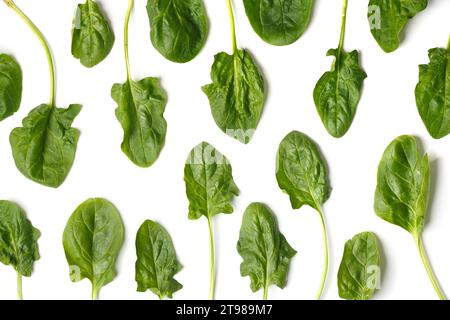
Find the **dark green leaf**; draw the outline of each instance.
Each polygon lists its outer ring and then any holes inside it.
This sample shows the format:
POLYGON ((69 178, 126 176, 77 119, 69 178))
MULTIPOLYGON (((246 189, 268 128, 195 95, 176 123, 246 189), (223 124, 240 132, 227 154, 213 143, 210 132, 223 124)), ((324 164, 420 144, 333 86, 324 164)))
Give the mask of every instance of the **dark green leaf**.
POLYGON ((428 131, 432 137, 438 139, 447 136, 450 132, 450 49, 433 48, 429 52, 430 63, 427 65, 419 65, 419 81, 415 89, 416 102, 419 113, 428 131))
POLYGON ((335 49, 330 49, 327 54, 329 56, 335 56, 336 58, 332 66, 331 71, 325 73, 318 82, 314 90, 314 101, 318 112, 324 125, 329 133, 335 137, 342 137, 348 130, 352 124, 361 95, 363 81, 367 76, 359 65, 359 56, 356 50, 349 53, 335 49))
POLYGON ((30 221, 28 220, 24 211, 15 203, 8 201, 0 201, 0 262, 6 265, 10 265, 20 274, 28 277, 32 274, 34 262, 40 258, 37 242, 41 234, 38 229, 34 228, 30 221))
POLYGON ((71 127, 72 123, 81 110, 81 105, 71 105, 66 109, 53 107, 49 105, 42 104, 31 111, 23 121, 23 127, 15 128, 10 135, 10 142, 12 149, 14 159, 17 167, 24 176, 38 183, 51 187, 58 187, 64 182, 72 166, 75 156, 78 139, 80 134, 79 130, 71 127))
POLYGON ((112 97, 117 103, 116 116, 121 124, 124 131, 124 136, 122 144, 122 149, 132 162, 141 167, 149 167, 156 161, 164 145, 167 127, 167 124, 163 116, 167 100, 166 93, 159 83, 159 79, 148 77, 136 82, 136 81, 129 80, 123 84, 115 84, 112 88, 112 97))
POLYGON ((20 66, 16 60, 10 56, 5 54, 0 54, 0 121, 5 119, 13 114, 19 109, 21 101, 22 93, 22 72, 20 66))
POLYGON ((96 65, 106 58, 112 49, 114 42, 114 35, 109 23, 103 12, 95 1, 91 0, 86 0, 85 4, 79 4, 76 13, 74 20, 72 32, 72 53, 75 58, 79 59, 82 64, 87 67, 92 67, 96 65))
POLYGON ((182 63, 190 61, 198 54, 205 44, 208 33, 208 23, 205 8, 202 0, 147 0, 147 11, 150 23, 151 31, 151 40, 153 45, 165 58, 174 62, 182 63))
POLYGON ((296 41, 305 31, 310 21, 314 0, 281 0, 277 1, 269 0, 244 0, 245 11, 250 22, 255 32, 265 41, 273 45, 287 45, 296 41))
POLYGON ((203 86, 204 93, 208 96, 213 117, 216 123, 223 132, 243 143, 248 143, 252 137, 261 117, 263 109, 265 97, 264 92, 264 81, 260 71, 248 52, 244 50, 238 50, 232 55, 222 52, 217 54, 211 71, 211 78, 213 83, 203 86))
POLYGON ((425 9, 428 4, 428 0, 370 0, 368 10, 368 18, 372 35, 384 51, 389 53, 394 51, 399 47, 400 43, 401 34, 407 23, 411 19, 417 14, 425 9))
POLYGON ((260 203, 252 203, 247 208, 243 217, 237 249, 243 260, 240 267, 242 276, 249 276, 251 280, 251 288, 254 293, 263 287, 266 291, 270 285, 274 284, 281 288, 286 287, 289 266, 291 259, 297 253, 289 244, 279 229, 275 215, 272 212, 268 207, 260 203))
POLYGON ((278 150, 277 161, 276 177, 280 188, 289 195, 292 207, 297 209, 306 204, 319 211, 321 205, 329 198, 331 191, 329 183, 327 166, 323 157, 315 143, 308 137, 304 134, 296 131, 292 131, 281 142, 278 150))
POLYGON ((362 232, 346 242, 344 251, 338 274, 338 282, 339 296, 344 299, 351 300, 368 300, 372 297, 379 285, 380 275, 380 251, 377 238, 375 234, 371 232, 362 232))
POLYGON ((181 289, 183 286, 174 279, 174 275, 178 273, 182 268, 181 264, 178 262, 174 246, 171 238, 168 232, 159 224, 150 220, 146 220, 139 229, 136 236, 136 253, 137 255, 135 280, 138 284, 138 291, 143 292, 149 289, 162 300, 165 296, 172 298, 173 293, 181 289))
POLYGON ((233 179, 232 172, 232 168, 227 158, 208 143, 202 142, 192 150, 186 162, 184 170, 184 178, 186 185, 186 192, 189 202, 189 219, 197 219, 203 216, 210 218, 217 214, 222 213, 229 214, 233 212, 233 208, 231 204, 232 199, 239 194, 239 190, 233 179))

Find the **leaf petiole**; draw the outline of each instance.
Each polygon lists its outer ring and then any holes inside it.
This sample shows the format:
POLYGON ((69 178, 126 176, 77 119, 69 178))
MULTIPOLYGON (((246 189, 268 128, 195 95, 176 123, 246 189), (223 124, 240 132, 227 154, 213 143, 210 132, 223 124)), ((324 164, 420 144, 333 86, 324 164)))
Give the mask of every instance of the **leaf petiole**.
POLYGON ((232 40, 232 48, 233 54, 235 54, 237 50, 237 45, 235 27, 235 22, 234 17, 233 8, 231 0, 227 0, 227 4, 229 16, 230 24, 231 28, 232 40))
POLYGON ((131 80, 131 75, 129 59, 129 49, 128 45, 129 41, 129 23, 131 15, 132 10, 134 5, 134 0, 129 0, 128 6, 125 19, 124 28, 124 50, 126 69, 128 82, 129 81, 131 80))
POLYGON ((94 300, 98 300, 98 297, 99 289, 97 288, 93 285, 92 286, 91 299, 94 300))
POLYGON ((323 255, 324 262, 323 263, 323 269, 320 287, 316 295, 317 300, 321 299, 321 298, 324 288, 327 276, 329 265, 329 257, 328 240, 325 220, 323 212, 320 206, 317 206, 317 211, 320 218, 321 225, 322 229, 322 233, 323 243, 324 248, 323 255))
POLYGON ((19 271, 18 273, 17 271, 17 294, 18 300, 23 300, 22 287, 22 276, 19 271))
POLYGON ((215 296, 215 258, 214 239, 212 222, 212 218, 208 217, 209 238, 210 240, 210 285, 209 298, 210 300, 214 300, 215 296))
POLYGON ((344 0, 343 5, 342 14, 341 27, 340 38, 338 48, 338 54, 340 57, 341 51, 342 53, 344 43, 346 26, 347 8, 348 0, 344 0))

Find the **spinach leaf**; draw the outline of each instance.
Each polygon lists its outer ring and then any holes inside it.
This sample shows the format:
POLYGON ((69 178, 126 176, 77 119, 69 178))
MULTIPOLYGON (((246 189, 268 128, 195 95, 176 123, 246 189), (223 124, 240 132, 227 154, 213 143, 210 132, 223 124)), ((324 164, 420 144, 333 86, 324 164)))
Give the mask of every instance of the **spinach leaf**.
POLYGON ((409 20, 413 18, 417 14, 425 9, 428 4, 428 0, 369 0, 368 11, 368 18, 372 35, 384 51, 388 53, 395 51, 399 47, 400 43, 401 34, 409 20))
POLYGON ((219 128, 228 135, 238 140, 243 143, 249 143, 260 120, 262 113, 265 99, 264 88, 264 80, 260 71, 247 50, 238 50, 236 46, 236 41, 232 3, 228 0, 228 5, 231 23, 233 46, 233 51, 232 55, 222 52, 216 55, 212 66, 211 73, 212 83, 202 87, 203 92, 208 96, 212 114, 215 121, 219 128))
POLYGON ((207 17, 204 5, 202 0, 147 0, 147 9, 151 30, 150 36, 153 45, 165 58, 174 62, 183 63, 187 62, 196 57, 205 44, 209 30, 207 17))
POLYGON ((43 35, 30 19, 18 8, 12 0, 7 0, 6 4, 29 26, 41 43, 45 51, 49 68, 50 78, 50 102, 34 108, 22 122, 22 127, 15 128, 10 135, 10 142, 15 163, 20 172, 26 177, 40 184, 51 187, 59 187, 65 180, 73 164, 78 140, 80 133, 77 129, 71 128, 72 123, 80 111, 82 106, 76 104, 70 105, 67 109, 55 108, 55 69, 52 55, 49 47, 43 35))
POLYGON ((167 124, 164 118, 164 114, 167 98, 166 93, 159 83, 159 79, 151 77, 145 78, 139 81, 132 81, 128 53, 128 31, 129 21, 134 2, 130 0, 125 20, 125 32, 124 37, 125 59, 127 75, 127 81, 122 84, 114 84, 111 91, 111 95, 118 105, 116 109, 116 116, 122 127, 124 132, 123 141, 121 146, 122 150, 135 165, 142 167, 150 167, 157 159, 164 145, 167 128, 167 124))
POLYGON ((267 301, 269 285, 274 284, 281 288, 286 286, 289 267, 292 257, 297 253, 289 244, 279 229, 276 218, 272 211, 265 205, 261 203, 252 203, 246 209, 243 217, 237 249, 243 260, 240 267, 241 275, 250 277, 251 281, 251 288, 254 293, 263 287, 264 292, 263 297, 267 301))
POLYGON ((277 155, 276 177, 278 184, 282 191, 289 195, 292 208, 299 209, 304 205, 308 205, 316 210, 319 216, 321 224, 324 246, 324 261, 322 278, 320 286, 316 296, 318 300, 322 295, 328 271, 328 244, 324 213, 321 206, 328 200, 331 192, 331 188, 329 182, 327 166, 323 157, 315 143, 309 137, 302 133, 295 131, 291 131, 280 143, 277 155))
POLYGON ((138 291, 143 292, 149 289, 162 300, 165 296, 172 298, 173 293, 181 289, 183 286, 174 279, 174 275, 182 269, 182 265, 178 262, 174 246, 171 238, 168 232, 159 224, 150 220, 146 220, 139 229, 136 236, 136 252, 137 256, 136 267, 136 274, 135 278, 138 285, 138 291))
POLYGON ((447 49, 439 48, 429 49, 429 55, 430 63, 427 65, 419 65, 419 81, 416 87, 415 92, 416 102, 419 113, 428 131, 433 138, 439 139, 447 136, 450 132, 450 40, 447 49))
POLYGON ((103 199, 96 198, 86 200, 73 212, 68 221, 64 230, 63 239, 63 244, 66 258, 70 267, 70 275, 71 281, 76 282, 80 281, 86 278, 90 280, 92 284, 92 299, 97 299, 99 291, 102 287, 111 282, 116 276, 115 264, 124 241, 124 226, 119 212, 113 204, 108 201, 103 199))
POLYGON ((346 242, 342 259, 338 273, 338 282, 339 296, 344 299, 351 300, 368 300, 372 297, 379 285, 381 268, 380 270, 380 250, 377 238, 375 234, 371 232, 364 232, 356 235, 350 240, 346 242))
POLYGON ((39 251, 37 242, 40 236, 40 231, 33 226, 26 216, 25 212, 15 203, 2 200, 0 203, 0 262, 6 265, 10 265, 17 271, 17 287, 18 299, 22 300, 22 276, 30 277, 33 270, 33 265, 36 260, 40 259, 39 251))
POLYGON ((214 241, 212 220, 214 216, 220 213, 230 214, 234 211, 231 203, 232 199, 239 194, 239 190, 233 179, 232 172, 232 168, 227 158, 211 145, 204 141, 192 149, 189 155, 184 168, 184 178, 186 185, 186 194, 189 201, 189 212, 188 217, 193 220, 205 216, 208 222, 210 241, 210 289, 209 298, 214 300, 215 288, 215 264, 214 241))
POLYGON ((278 1, 268 0, 243 0, 245 8, 246 14, 255 32, 265 41, 273 45, 288 45, 298 40, 305 31, 309 23, 313 8, 314 0, 282 0, 278 1))
POLYGON ((20 66, 16 60, 12 57, 8 55, 4 54, 0 54, 0 121, 5 119, 13 114, 19 109, 21 101, 22 93, 22 72, 20 66))
POLYGON ((397 138, 391 142, 384 152, 378 168, 377 183, 374 204, 374 209, 377 215, 388 222, 402 227, 412 235, 418 248, 420 255, 433 286, 440 299, 444 299, 444 295, 439 286, 438 282, 433 273, 424 249, 421 236, 424 226, 428 199, 429 181, 429 165, 428 156, 420 153, 416 140, 413 136, 404 135, 397 138))
POLYGON ((326 129, 333 137, 340 138, 348 131, 353 121, 356 112, 357 106, 360 100, 363 82, 367 75, 361 68, 359 64, 359 56, 358 51, 346 52, 343 48, 345 33, 347 5, 347 0, 345 0, 342 18, 341 34, 338 48, 329 50, 326 55, 335 57, 331 70, 323 75, 318 82, 315 87, 313 96, 316 108, 326 129))
POLYGON ((104 13, 99 6, 94 0, 86 0, 85 4, 79 4, 76 13, 73 24, 72 33, 72 55, 79 60, 84 66, 89 68, 95 66, 106 58, 112 49, 114 42, 114 35, 109 23, 104 13))

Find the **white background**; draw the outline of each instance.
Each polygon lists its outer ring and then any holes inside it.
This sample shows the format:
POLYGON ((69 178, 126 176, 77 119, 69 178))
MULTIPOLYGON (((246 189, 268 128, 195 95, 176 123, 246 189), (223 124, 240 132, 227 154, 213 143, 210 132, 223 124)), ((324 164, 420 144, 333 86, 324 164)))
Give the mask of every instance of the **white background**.
MULTIPOLYGON (((292 261, 288 284, 284 291, 271 286, 269 299, 313 299, 318 288, 322 269, 322 246, 319 219, 311 208, 292 210, 287 196, 278 189, 275 177, 275 156, 279 142, 291 129, 305 132, 319 144, 329 164, 333 193, 324 208, 329 229, 331 252, 330 271, 323 298, 337 299, 337 272, 345 241, 361 231, 370 230, 376 232, 382 242, 385 265, 381 288, 374 299, 433 299, 437 297, 428 279, 411 236, 407 232, 380 219, 373 212, 373 201, 377 166, 383 151, 390 141, 401 134, 413 134, 419 137, 431 160, 431 200, 424 241, 433 266, 444 289, 450 294, 450 197, 450 137, 435 141, 427 134, 415 107, 414 90, 418 77, 418 64, 428 63, 427 50, 434 47, 445 47, 450 30, 450 0, 430 0, 429 7, 412 21, 399 50, 390 54, 383 53, 371 35, 366 17, 368 1, 350 0, 345 45, 346 50, 360 49, 363 67, 368 75, 354 124, 345 137, 337 140, 328 135, 316 112, 312 96, 313 89, 320 76, 331 67, 332 58, 325 56, 326 51, 338 45, 342 0, 317 0, 310 26, 300 40, 290 46, 276 47, 266 44, 254 33, 245 15, 242 1, 235 0, 238 45, 251 51, 263 70, 267 81, 268 97, 263 116, 251 144, 243 145, 222 133, 213 122, 208 101, 199 87, 210 82, 209 72, 215 53, 232 50, 226 0, 205 0, 211 29, 206 45, 194 61, 180 65, 166 60, 151 46, 145 0, 137 0, 130 26, 130 51, 132 72, 135 79, 151 76, 160 76, 169 98, 165 115, 168 125, 166 145, 155 165, 147 169, 135 167, 121 151, 122 130, 114 115, 115 103, 109 96, 112 83, 125 81, 125 67, 123 59, 123 22, 128 0, 99 0, 110 19, 116 36, 116 43, 109 57, 94 69, 85 69, 70 53, 72 19, 78 0, 47 0, 33 1, 17 0, 17 4, 36 22, 48 40, 55 56, 57 69, 57 105, 64 107, 71 103, 81 103, 85 106, 73 125, 82 131, 74 166, 65 183, 57 190, 44 187, 24 178, 15 167, 7 137, 33 107, 48 101, 48 74, 44 51, 28 27, 4 4, 0 2, 0 52, 11 54, 17 58, 24 72, 23 105, 15 115, 0 123, 0 198, 16 201, 26 210, 31 222, 43 232, 39 243, 41 259, 35 263, 33 277, 23 279, 24 298, 29 299, 90 299, 90 282, 71 283, 61 241, 63 229, 70 215, 79 204, 90 197, 103 197, 113 202, 121 212, 126 228, 126 240, 118 262, 118 277, 99 292, 102 299, 157 299, 152 293, 137 293, 134 278, 135 249, 134 242, 136 230, 145 219, 153 219, 163 224, 172 235, 183 269, 176 277, 185 287, 174 295, 179 299, 207 299, 209 286, 209 246, 206 219, 191 221, 187 219, 188 206, 183 179, 184 162, 191 148, 203 140, 210 142, 230 159, 235 180, 242 193, 234 203, 235 213, 214 219, 217 245, 217 299, 260 299, 263 292, 253 294, 249 287, 249 277, 242 278, 239 273, 240 257, 235 249, 243 212, 248 204, 254 201, 265 202, 276 212, 281 230, 298 253, 292 261)), ((0 299, 14 299, 16 295, 16 277, 12 267, 0 265, 0 299)))

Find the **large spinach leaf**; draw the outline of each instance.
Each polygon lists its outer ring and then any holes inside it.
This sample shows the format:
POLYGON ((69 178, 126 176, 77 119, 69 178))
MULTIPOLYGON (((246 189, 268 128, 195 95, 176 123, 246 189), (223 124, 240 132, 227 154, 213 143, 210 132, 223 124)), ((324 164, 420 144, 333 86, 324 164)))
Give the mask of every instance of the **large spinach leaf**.
POLYGON ((391 142, 384 152, 378 168, 377 181, 377 185, 375 194, 374 207, 376 214, 381 218, 406 230, 413 236, 426 270, 435 290, 440 298, 444 300, 444 295, 440 288, 429 263, 424 249, 421 236, 424 226, 428 199, 429 183, 429 163, 427 154, 422 155, 418 148, 416 140, 413 136, 404 135, 397 138, 391 142))
POLYGON ((428 131, 432 137, 438 139, 447 136, 450 132, 450 40, 447 49, 439 48, 429 49, 429 55, 430 63, 427 65, 419 65, 419 81, 416 87, 415 92, 416 102, 419 113, 428 131))
POLYGON ((150 23, 151 31, 150 35, 153 46, 167 59, 175 62, 182 63, 190 61, 198 54, 205 44, 209 29, 207 17, 204 5, 202 0, 147 0, 147 11, 150 23))
POLYGON ((86 200, 73 212, 68 221, 64 230, 63 239, 63 244, 66 258, 70 267, 70 275, 71 281, 76 282, 80 281, 86 278, 90 280, 92 284, 92 298, 97 300, 99 291, 102 287, 111 282, 116 276, 115 264, 124 241, 124 226, 119 212, 115 206, 107 200, 97 198, 86 200))
POLYGON ((137 259, 135 267, 136 271, 135 279, 138 284, 138 291, 143 292, 149 289, 162 300, 165 296, 172 298, 173 293, 181 289, 182 285, 174 279, 174 275, 182 269, 182 265, 178 262, 174 246, 171 238, 168 232, 159 224, 150 220, 146 220, 139 229, 136 236, 136 249, 137 259))
POLYGON ((22 285, 21 276, 31 277, 34 262, 40 258, 38 246, 37 242, 41 234, 39 230, 35 228, 27 218, 25 213, 16 203, 1 200, 0 203, 0 262, 6 265, 11 265, 17 272, 18 299, 22 299, 22 285))
POLYGON ((316 108, 327 131, 333 136, 337 138, 342 137, 349 129, 353 121, 356 112, 357 106, 360 100, 363 82, 367 75, 361 68, 359 64, 359 56, 358 51, 346 52, 343 48, 345 33, 347 5, 347 0, 345 0, 344 5, 341 30, 341 34, 338 48, 329 50, 326 55, 335 57, 331 70, 323 75, 318 82, 315 87, 313 96, 316 108))
POLYGON ((21 101, 22 93, 22 72, 20 66, 16 60, 12 57, 8 55, 4 54, 0 54, 0 121, 5 119, 13 114, 19 109, 21 101))
POLYGON ((99 6, 94 0, 86 0, 85 4, 79 4, 76 13, 73 24, 72 33, 72 55, 79 60, 85 66, 90 68, 96 65, 105 59, 112 49, 114 42, 114 35, 109 23, 104 13, 99 6))
POLYGON ((291 131, 280 143, 277 155, 276 176, 278 184, 282 191, 289 195, 292 208, 299 209, 304 205, 308 205, 316 210, 319 216, 321 224, 324 246, 324 261, 322 278, 319 289, 316 296, 319 300, 322 295, 328 271, 328 244, 324 213, 321 206, 328 200, 331 192, 331 188, 329 182, 327 166, 323 157, 315 143, 308 137, 304 134, 296 131, 291 131))
POLYGON ((311 16, 314 3, 314 0, 281 0, 277 1, 269 0, 243 0, 245 8, 246 14, 255 32, 265 41, 273 45, 288 45, 298 40, 305 31, 309 23, 311 16))
POLYGON ((230 0, 228 0, 228 5, 232 29, 233 49, 232 55, 222 52, 216 55, 211 70, 211 75, 212 83, 202 87, 204 92, 208 97, 213 117, 219 128, 228 135, 238 140, 243 143, 248 143, 251 139, 261 118, 265 99, 263 76, 247 50, 238 50, 236 46, 236 41, 233 11, 230 0))
POLYGON ((368 18, 372 35, 378 43, 381 48, 387 53, 395 51, 399 47, 400 43, 401 34, 407 23, 411 19, 417 14, 425 9, 428 4, 428 0, 370 0, 368 7, 368 18))
POLYGON ((377 238, 375 234, 371 232, 364 232, 356 235, 350 240, 346 242, 342 259, 338 273, 338 282, 339 296, 344 299, 351 300, 369 300, 379 287, 381 267, 380 266, 380 250, 377 238))
POLYGON ((281 288, 286 286, 290 262, 296 251, 289 244, 279 229, 276 218, 272 211, 265 205, 261 203, 252 203, 246 209, 243 217, 237 249, 243 260, 240 267, 241 275, 250 277, 251 281, 251 288, 254 293, 262 288, 264 289, 263 298, 267 299, 269 285, 274 284, 281 288))

